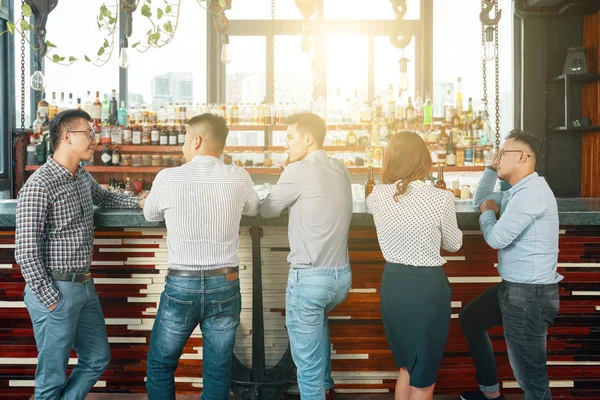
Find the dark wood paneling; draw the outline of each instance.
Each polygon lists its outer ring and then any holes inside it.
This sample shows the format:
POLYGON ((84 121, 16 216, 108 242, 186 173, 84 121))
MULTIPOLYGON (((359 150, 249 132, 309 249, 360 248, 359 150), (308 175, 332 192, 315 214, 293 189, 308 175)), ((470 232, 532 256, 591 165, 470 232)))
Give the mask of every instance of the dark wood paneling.
MULTIPOLYGON (((582 158, 581 181, 581 197, 600 197, 600 132, 590 132, 584 134, 582 138, 582 158)), ((584 46, 586 50, 586 55, 588 63, 588 68, 590 72, 600 73, 599 55, 600 53, 600 13, 598 14, 585 16, 584 23, 584 46)), ((584 86, 582 96, 582 103, 583 115, 591 118, 594 126, 600 125, 600 82, 595 83, 584 86)))

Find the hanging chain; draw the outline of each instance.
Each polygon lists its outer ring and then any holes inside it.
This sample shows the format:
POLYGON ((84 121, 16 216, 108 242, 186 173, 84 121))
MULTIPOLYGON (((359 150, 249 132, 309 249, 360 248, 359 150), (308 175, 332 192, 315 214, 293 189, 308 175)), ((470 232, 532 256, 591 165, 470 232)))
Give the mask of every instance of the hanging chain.
MULTIPOLYGON (((482 61, 483 83, 483 97, 482 99, 485 106, 485 113, 487 113, 488 98, 487 91, 487 70, 486 61, 484 57, 482 57, 482 61)), ((486 27, 482 22, 482 49, 486 43, 486 27)), ((482 11, 485 7, 484 2, 482 1, 481 5, 482 11)))
MULTIPOLYGON (((23 135, 25 130, 25 31, 21 31, 21 126, 21 130, 20 134, 23 135)), ((22 9, 25 4, 25 0, 22 0, 22 9)), ((22 12, 21 18, 23 21, 25 17, 22 12)))
POLYGON ((271 78, 272 76, 271 85, 271 91, 272 95, 271 102, 274 106, 275 102, 275 30, 274 26, 275 22, 275 0, 271 0, 271 26, 272 30, 271 53, 271 66, 270 64, 271 72, 271 78))
MULTIPOLYGON (((496 147, 498 148, 500 145, 500 108, 499 85, 499 46, 498 42, 499 38, 499 21, 495 26, 495 47, 496 51, 495 66, 495 97, 496 95, 495 104, 495 121, 496 147)), ((495 2, 495 15, 498 15, 498 2, 495 2)))

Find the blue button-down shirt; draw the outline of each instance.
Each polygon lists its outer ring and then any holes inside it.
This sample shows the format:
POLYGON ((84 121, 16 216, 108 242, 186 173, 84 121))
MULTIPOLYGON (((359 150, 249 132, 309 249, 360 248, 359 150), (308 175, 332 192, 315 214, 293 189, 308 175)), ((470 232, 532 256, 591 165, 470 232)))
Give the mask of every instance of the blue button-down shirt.
POLYGON ((557 272, 559 229, 558 209, 555 197, 546 181, 535 172, 529 175, 505 192, 493 192, 497 179, 497 173, 487 168, 479 183, 473 202, 478 206, 486 200, 494 200, 500 209, 500 219, 496 220, 496 216, 493 211, 489 210, 481 214, 479 221, 486 242, 493 248, 498 250, 498 271, 503 280, 519 283, 538 284, 547 284, 556 283, 564 278, 557 272))

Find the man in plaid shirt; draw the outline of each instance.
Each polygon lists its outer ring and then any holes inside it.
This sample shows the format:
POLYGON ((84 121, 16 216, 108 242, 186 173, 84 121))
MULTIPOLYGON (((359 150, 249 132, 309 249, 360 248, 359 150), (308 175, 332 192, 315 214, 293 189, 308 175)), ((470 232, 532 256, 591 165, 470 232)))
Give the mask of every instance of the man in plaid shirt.
POLYGON ((93 206, 130 208, 143 207, 143 202, 125 195, 104 190, 79 163, 92 159, 96 144, 95 136, 88 113, 80 110, 68 110, 58 114, 50 124, 50 136, 56 152, 30 177, 19 193, 16 214, 16 261, 20 266, 26 283, 24 300, 32 321, 35 338, 39 354, 35 380, 35 400, 54 399, 84 399, 107 367, 110 359, 110 352, 104 318, 89 270, 92 258, 94 239, 93 206), (66 373, 70 353, 73 348, 77 354, 78 362, 67 380, 66 373))

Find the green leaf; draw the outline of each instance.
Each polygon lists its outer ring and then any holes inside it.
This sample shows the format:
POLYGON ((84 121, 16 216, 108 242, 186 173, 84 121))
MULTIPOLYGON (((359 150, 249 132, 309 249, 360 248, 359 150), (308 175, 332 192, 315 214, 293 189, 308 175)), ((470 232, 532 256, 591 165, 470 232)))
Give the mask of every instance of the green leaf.
POLYGON ((100 47, 97 53, 97 54, 99 57, 103 55, 105 51, 104 48, 105 47, 100 47))
POLYGON ((90 58, 86 55, 84 57, 85 61, 90 62, 91 62, 90 58))
POLYGON ((25 30, 30 30, 34 27, 33 26, 24 20, 21 20, 20 25, 21 30, 27 31, 25 30))
POLYGON ((113 25, 117 22, 117 18, 110 17, 109 20, 109 25, 113 25))
POLYGON ((165 13, 169 14, 170 12, 171 14, 172 9, 171 5, 167 5, 167 7, 165 9, 165 13))
POLYGON ((75 56, 70 56, 69 58, 69 62, 73 62, 77 61, 77 58, 73 57, 75 56))
POLYGON ((106 10, 103 12, 102 13, 103 16, 107 17, 111 17, 112 14, 110 10, 106 9, 108 10, 106 10))
POLYGON ((46 40, 46 46, 48 49, 52 48, 56 48, 56 46, 52 43, 50 41, 46 40))
POLYGON ((24 4, 22 7, 22 14, 26 17, 31 17, 32 15, 32 11, 31 7, 27 4, 24 4))
POLYGON ((15 27, 13 23, 9 22, 7 22, 7 31, 8 29, 9 33, 14 34, 14 29, 15 27))
POLYGON ((147 0, 145 1, 149 4, 151 4, 151 0, 147 0))
POLYGON ((155 32, 157 33, 152 34, 152 39, 155 43, 156 42, 160 39, 161 36, 160 32, 155 32))
POLYGON ((144 5, 141 10, 141 14, 146 17, 151 18, 152 14, 150 7, 148 5, 144 5))
POLYGON ((102 4, 100 8, 100 15, 104 15, 102 14, 106 13, 104 12, 108 10, 105 4, 102 4))
POLYGON ((107 39, 105 39, 103 45, 104 48, 108 48, 109 46, 109 41, 108 43, 107 39))
POLYGON ((158 8, 157 11, 157 18, 160 19, 162 18, 163 14, 163 12, 161 8, 158 8))
POLYGON ((170 20, 163 25, 165 31, 169 33, 173 33, 173 30, 172 25, 170 20))
POLYGON ((219 2, 218 3, 221 8, 225 8, 226 4, 226 0, 219 0, 219 2))
POLYGON ((52 59, 53 62, 56 63, 60 62, 61 60, 60 61, 60 56, 56 54, 53 54, 52 59))
POLYGON ((137 42, 133 44, 132 47, 132 48, 136 48, 140 43, 141 42, 137 42))

